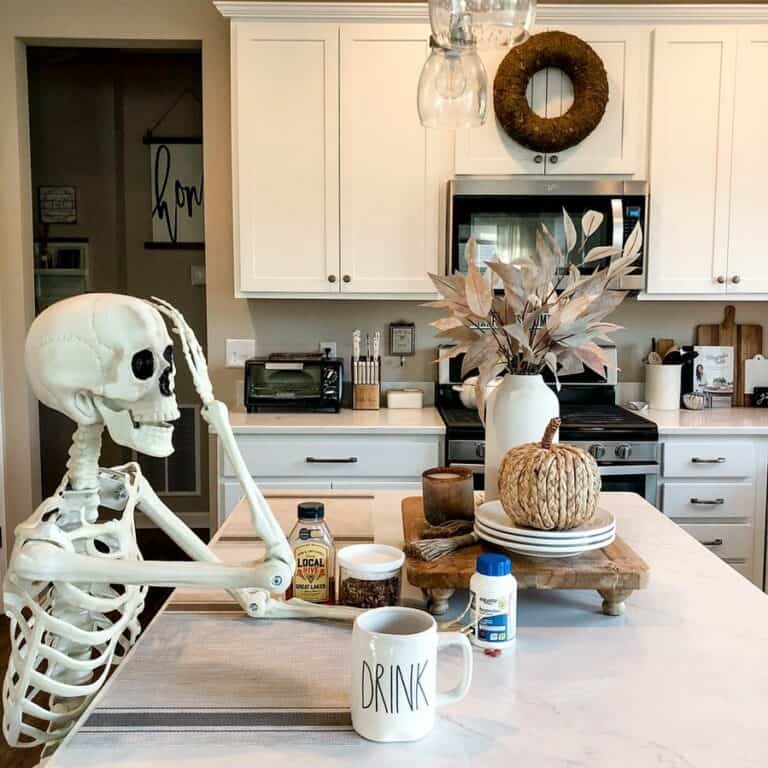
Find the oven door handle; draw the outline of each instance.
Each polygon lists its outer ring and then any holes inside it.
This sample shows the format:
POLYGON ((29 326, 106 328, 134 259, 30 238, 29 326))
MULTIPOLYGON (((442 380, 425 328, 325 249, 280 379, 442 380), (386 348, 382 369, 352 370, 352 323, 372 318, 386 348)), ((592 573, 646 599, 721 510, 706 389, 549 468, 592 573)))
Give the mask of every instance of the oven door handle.
POLYGON ((640 475, 659 475, 659 467, 656 463, 649 465, 598 465, 600 476, 640 475))

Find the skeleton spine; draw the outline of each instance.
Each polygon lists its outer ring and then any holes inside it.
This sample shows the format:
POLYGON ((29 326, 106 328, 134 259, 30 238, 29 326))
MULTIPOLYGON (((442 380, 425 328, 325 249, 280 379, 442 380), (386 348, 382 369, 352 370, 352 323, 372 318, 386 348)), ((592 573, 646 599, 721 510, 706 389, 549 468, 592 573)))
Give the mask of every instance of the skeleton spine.
POLYGON ((100 455, 102 434, 104 427, 101 423, 93 425, 79 425, 73 435, 73 440, 68 453, 69 457, 67 465, 71 488, 75 490, 98 489, 98 460, 100 455))

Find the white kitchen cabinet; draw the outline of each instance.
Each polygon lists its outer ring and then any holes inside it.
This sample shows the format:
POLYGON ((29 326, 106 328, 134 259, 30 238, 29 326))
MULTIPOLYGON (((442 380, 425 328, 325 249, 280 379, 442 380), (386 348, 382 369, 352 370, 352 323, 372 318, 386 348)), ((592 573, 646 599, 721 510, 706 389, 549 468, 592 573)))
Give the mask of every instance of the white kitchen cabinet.
POLYGON ((428 50, 429 26, 421 23, 365 24, 237 21, 233 23, 233 165, 235 180, 235 232, 238 282, 235 293, 242 296, 277 296, 429 298, 436 293, 426 273, 440 272, 445 185, 452 172, 453 139, 447 132, 427 131, 420 125, 415 104, 415 87, 428 50))
POLYGON ((768 265, 762 254, 762 244, 768 236, 768 218, 765 214, 764 190, 768 161, 762 149, 768 117, 768 92, 763 84, 768 66, 768 26, 758 25, 747 27, 686 27, 662 29, 655 32, 650 163, 652 185, 648 258, 648 295, 688 298, 732 296, 746 298, 768 298, 768 265))
POLYGON ((690 435, 669 436, 664 439, 662 450, 662 511, 705 546, 762 588, 765 550, 766 482, 766 459, 768 455, 768 441, 746 437, 738 439, 697 434, 694 429, 690 435))
POLYGON ((427 273, 439 271, 441 242, 441 206, 445 198, 445 182, 452 174, 450 132, 423 129, 415 107, 415 87, 428 52, 428 27, 417 24, 347 25, 341 26, 340 178, 341 188, 341 290, 346 293, 428 293, 434 290, 427 273))
POLYGON ((338 148, 338 26, 331 24, 254 23, 245 21, 232 24, 232 105, 234 210, 236 266, 240 291, 274 293, 338 293, 339 216, 338 148))
POLYGON ((768 261, 764 254, 764 246, 768 239, 768 216, 766 212, 766 179, 768 175, 768 155, 765 150, 768 121, 768 89, 765 84, 768 73, 768 26, 761 25, 740 30, 738 40, 731 179, 730 230, 726 287, 728 294, 768 294, 768 261))
POLYGON ((726 289, 729 196, 737 33, 735 29, 702 26, 658 29, 654 33, 650 175, 652 182, 648 255, 648 292, 663 294, 724 294, 726 289))
MULTIPOLYGON (((423 470, 441 464, 443 452, 442 436, 438 434, 385 434, 297 433, 277 434, 271 433, 236 434, 236 440, 249 473, 262 488, 362 489, 366 490, 409 487, 418 492, 423 470)), ((242 496, 242 490, 229 461, 217 441, 218 524, 224 521, 242 496)))
MULTIPOLYGON (((609 100, 604 117, 593 133, 578 145, 565 151, 549 154, 536 152, 521 146, 508 137, 495 118, 491 96, 485 126, 456 132, 456 174, 507 174, 594 175, 613 174, 645 179, 648 73, 650 46, 650 31, 645 28, 635 29, 617 26, 564 26, 557 29, 576 35, 592 46, 604 62, 609 82, 609 100)), ((549 69, 538 73, 532 78, 528 91, 529 102, 537 113, 547 117, 557 117, 565 113, 574 101, 571 80, 559 70, 549 69)), ((483 52, 482 57, 491 82, 507 50, 483 52)))

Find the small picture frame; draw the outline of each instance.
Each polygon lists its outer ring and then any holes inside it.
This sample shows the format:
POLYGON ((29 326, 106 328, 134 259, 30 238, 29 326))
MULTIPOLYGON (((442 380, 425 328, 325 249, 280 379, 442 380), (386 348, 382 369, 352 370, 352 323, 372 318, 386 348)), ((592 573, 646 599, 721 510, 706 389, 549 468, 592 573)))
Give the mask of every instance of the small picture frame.
POLYGON ((38 206, 40 222, 44 224, 72 224, 77 223, 77 205, 76 190, 74 186, 39 186, 38 191, 38 206))
POLYGON ((415 323, 409 322, 397 322, 390 324, 389 329, 390 333, 389 340, 389 352, 392 357, 402 357, 415 355, 415 323))

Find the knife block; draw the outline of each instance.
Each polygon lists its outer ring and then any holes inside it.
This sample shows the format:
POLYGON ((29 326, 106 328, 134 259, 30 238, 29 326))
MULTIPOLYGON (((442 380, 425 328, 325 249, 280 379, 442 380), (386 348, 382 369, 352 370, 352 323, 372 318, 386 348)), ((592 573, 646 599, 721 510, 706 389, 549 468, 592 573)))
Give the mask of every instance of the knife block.
MULTIPOLYGON (((360 383, 357 379, 356 374, 357 369, 353 360, 352 362, 352 384, 353 388, 352 407, 356 410, 379 410, 381 399, 381 357, 372 362, 378 363, 377 368, 377 380, 373 382, 360 383)), ((362 366, 365 363, 371 363, 372 361, 365 359, 358 364, 362 366)), ((360 375, 365 377, 365 373, 363 370, 360 375)), ((369 378, 373 377, 369 373, 369 378)))

